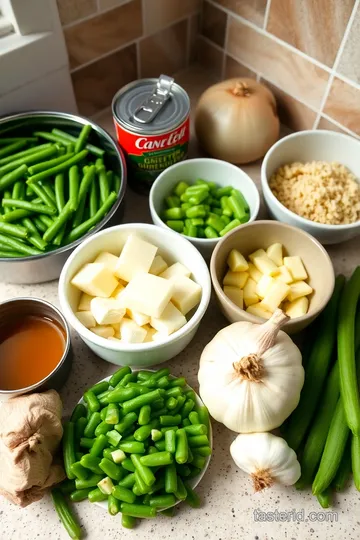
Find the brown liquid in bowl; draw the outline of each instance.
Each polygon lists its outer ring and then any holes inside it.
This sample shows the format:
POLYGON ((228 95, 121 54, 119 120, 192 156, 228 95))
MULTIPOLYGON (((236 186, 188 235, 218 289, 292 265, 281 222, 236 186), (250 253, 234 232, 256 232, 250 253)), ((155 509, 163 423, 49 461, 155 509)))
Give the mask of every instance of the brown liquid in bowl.
POLYGON ((28 315, 14 319, 0 328, 0 390, 16 390, 30 386, 40 381, 50 374, 58 364, 64 352, 66 340, 63 329, 54 321, 44 317, 28 315))

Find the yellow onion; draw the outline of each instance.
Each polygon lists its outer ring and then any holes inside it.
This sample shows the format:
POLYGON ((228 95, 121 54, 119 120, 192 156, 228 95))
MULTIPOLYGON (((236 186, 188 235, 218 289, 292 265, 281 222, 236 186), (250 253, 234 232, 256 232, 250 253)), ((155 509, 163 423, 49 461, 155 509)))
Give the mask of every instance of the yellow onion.
POLYGON ((262 157, 278 138, 279 134, 279 119, 277 113, 275 97, 268 88, 252 79, 248 78, 234 78, 219 83, 210 87, 202 94, 197 105, 195 119, 195 128, 199 143, 207 153, 216 158, 221 159, 237 164, 247 163, 262 157))

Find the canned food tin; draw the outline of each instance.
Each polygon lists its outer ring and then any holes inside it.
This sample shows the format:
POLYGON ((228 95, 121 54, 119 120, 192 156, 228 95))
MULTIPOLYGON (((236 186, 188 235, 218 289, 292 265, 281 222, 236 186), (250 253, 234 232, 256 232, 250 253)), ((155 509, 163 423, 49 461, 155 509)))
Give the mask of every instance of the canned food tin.
POLYGON ((182 160, 187 157, 189 138, 189 123, 190 101, 186 91, 167 75, 161 75, 158 79, 152 78, 135 81, 127 85, 118 92, 113 99, 112 108, 117 138, 127 157, 129 172, 129 181, 137 191, 147 192, 158 175, 169 166, 182 160))

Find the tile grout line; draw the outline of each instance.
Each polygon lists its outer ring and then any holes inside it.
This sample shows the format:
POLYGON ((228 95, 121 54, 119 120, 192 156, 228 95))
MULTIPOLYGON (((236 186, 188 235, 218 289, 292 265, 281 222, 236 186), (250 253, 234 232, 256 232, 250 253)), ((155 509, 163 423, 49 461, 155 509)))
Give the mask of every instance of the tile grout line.
POLYGON ((119 8, 126 4, 111 7, 101 11, 100 8, 99 4, 99 0, 97 0, 97 11, 87 16, 80 19, 77 19, 67 24, 62 26, 63 30, 71 28, 76 25, 81 23, 86 22, 100 15, 102 15, 119 8))
POLYGON ((101 55, 90 61, 82 64, 81 65, 71 69, 70 72, 71 76, 74 72, 75 73, 84 68, 86 68, 91 65, 112 55, 128 47, 137 43, 141 38, 137 38, 124 44, 119 47, 101 55))
MULTIPOLYGON (((310 63, 320 68, 325 71, 330 75, 332 73, 333 69, 314 58, 309 56, 302 51, 283 41, 267 31, 241 16, 222 6, 214 2, 214 0, 206 0, 211 4, 218 9, 220 9, 226 13, 231 17, 257 32, 273 41, 291 52, 299 56, 310 63)), ((336 76, 348 84, 349 84, 360 90, 360 84, 337 72, 336 76)))
POLYGON ((273 0, 267 0, 267 2, 264 15, 263 30, 266 31, 266 29, 268 22, 270 14, 271 6, 271 1, 273 0))
POLYGON ((360 135, 357 134, 349 129, 345 126, 344 126, 336 120, 331 117, 327 114, 325 113, 323 113, 321 114, 323 118, 329 121, 335 125, 340 128, 348 134, 354 137, 359 139, 360 137, 360 135))
POLYGON ((331 72, 331 68, 330 68, 316 59, 309 56, 305 53, 278 38, 250 21, 226 8, 214 2, 214 0, 207 0, 209 3, 227 13, 231 17, 257 32, 273 41, 308 61, 319 67, 325 71, 329 73, 331 72))
POLYGON ((320 104, 317 116, 314 122, 313 129, 317 129, 318 125, 320 121, 322 112, 326 104, 335 76, 337 73, 336 71, 340 62, 341 57, 346 45, 351 28, 356 15, 357 9, 360 3, 360 0, 356 0, 354 4, 353 9, 350 16, 342 39, 336 55, 335 59, 324 94, 320 104))
POLYGON ((224 43, 223 52, 222 64, 221 71, 221 80, 223 80, 225 76, 226 64, 227 47, 228 43, 229 32, 230 22, 230 18, 228 14, 227 14, 224 43))
POLYGON ((188 17, 183 17, 172 22, 167 26, 160 29, 150 34, 144 35, 139 36, 132 40, 120 46, 97 57, 74 68, 70 69, 70 74, 74 73, 78 71, 83 68, 87 67, 92 64, 109 56, 114 53, 126 48, 126 47, 137 43, 138 42, 140 43, 142 40, 155 35, 174 26, 179 23, 186 20, 188 17))

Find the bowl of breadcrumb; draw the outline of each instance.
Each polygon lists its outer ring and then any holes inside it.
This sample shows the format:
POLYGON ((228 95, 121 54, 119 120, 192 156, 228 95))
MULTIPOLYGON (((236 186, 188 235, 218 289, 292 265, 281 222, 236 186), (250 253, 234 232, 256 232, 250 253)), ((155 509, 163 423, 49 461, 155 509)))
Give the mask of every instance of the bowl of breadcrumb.
POLYGON ((335 244, 351 239, 360 234, 360 140, 342 133, 323 130, 308 130, 294 133, 285 137, 272 146, 264 158, 261 171, 261 180, 265 202, 272 217, 279 221, 301 228, 316 238, 323 244, 335 244))

